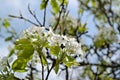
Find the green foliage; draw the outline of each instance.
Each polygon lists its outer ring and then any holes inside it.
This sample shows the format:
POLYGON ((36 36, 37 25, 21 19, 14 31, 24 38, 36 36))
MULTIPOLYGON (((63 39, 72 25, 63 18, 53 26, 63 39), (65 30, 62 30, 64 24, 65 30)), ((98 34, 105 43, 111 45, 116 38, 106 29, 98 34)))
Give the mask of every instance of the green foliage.
MULTIPOLYGON (((86 32, 87 30, 87 25, 86 27, 87 23, 83 24, 82 23, 77 21, 78 20, 69 15, 66 16, 68 17, 62 18, 61 19, 57 28, 54 32, 58 34, 66 34, 64 35, 75 37, 76 36, 76 32, 78 32, 78 34, 82 34, 86 32)), ((54 29, 54 26, 56 23, 57 22, 56 17, 55 18, 50 24, 54 24, 52 26, 54 29)))
POLYGON ((40 5, 40 9, 42 10, 45 9, 47 5, 46 6, 46 2, 47 1, 43 0, 42 1, 40 5))
POLYGON ((46 54, 42 54, 42 58, 41 56, 42 60, 42 64, 45 66, 48 64, 47 59, 45 55, 46 54))
MULTIPOLYGON (((59 11, 60 6, 63 2, 63 5, 67 5, 68 4, 67 0, 64 0, 64 3, 63 0, 51 0, 50 3, 52 7, 54 13, 57 14, 59 11)), ((47 6, 47 4, 48 2, 44 0, 42 0, 41 4, 40 5, 40 9, 42 10, 46 8, 47 6)))
POLYGON ((51 3, 50 1, 53 11, 56 13, 60 12, 59 11, 59 6, 57 0, 51 0, 51 3))
POLYGON ((18 80, 14 78, 14 74, 6 74, 4 75, 0 74, 0 80, 18 80))
POLYGON ((6 38, 5 37, 5 41, 9 41, 13 39, 14 36, 10 36, 6 38))
POLYGON ((28 70, 25 69, 27 64, 27 60, 26 59, 21 57, 22 58, 19 58, 16 60, 15 61, 12 65, 12 69, 15 71, 20 72, 24 72, 28 70))
MULTIPOLYGON (((25 38, 21 39, 20 39, 15 42, 16 43, 15 48, 15 50, 19 50, 18 53, 18 59, 13 63, 12 68, 14 71, 19 71, 20 72, 27 71, 25 69, 27 65, 27 62, 32 59, 32 56, 34 52, 34 49, 29 39, 25 38)), ((13 50, 10 55, 12 55, 14 51, 14 48, 13 50)))
POLYGON ((10 26, 9 19, 4 19, 3 21, 3 25, 6 29, 7 28, 10 26))
POLYGON ((86 22, 84 25, 78 28, 78 31, 79 33, 83 33, 87 31, 86 25, 88 24, 86 22))
POLYGON ((55 68, 54 68, 56 75, 58 73, 59 69, 59 64, 55 65, 55 68))
POLYGON ((64 61, 63 61, 65 65, 69 68, 74 65, 74 66, 78 66, 80 64, 77 63, 73 57, 67 55, 64 59, 64 61))
POLYGON ((92 1, 91 2, 92 6, 95 7, 97 6, 96 1, 94 0, 92 1))
POLYGON ((50 46, 50 51, 52 55, 57 56, 58 56, 58 55, 60 51, 60 47, 58 46, 50 46))
POLYGON ((118 38, 115 31, 113 29, 109 28, 103 28, 99 30, 99 32, 95 37, 94 42, 94 46, 97 48, 105 48, 106 46, 111 44, 117 42, 118 38))

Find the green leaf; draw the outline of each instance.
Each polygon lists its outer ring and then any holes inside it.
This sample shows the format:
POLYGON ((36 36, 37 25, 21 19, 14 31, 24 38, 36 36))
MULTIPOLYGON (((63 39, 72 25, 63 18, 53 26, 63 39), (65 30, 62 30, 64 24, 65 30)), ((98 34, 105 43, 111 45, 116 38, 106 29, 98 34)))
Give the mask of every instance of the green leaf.
POLYGON ((99 40, 94 41, 94 45, 96 48, 100 48, 104 46, 105 46, 105 39, 101 37, 99 40))
POLYGON ((42 1, 40 5, 40 9, 42 10, 45 9, 47 5, 46 6, 46 2, 47 1, 43 0, 42 1))
POLYGON ((60 47, 58 46, 50 46, 50 53, 54 55, 54 56, 58 56, 60 49, 60 47))
POLYGON ((59 10, 59 6, 56 0, 51 0, 51 4, 53 11, 57 14, 59 10))
POLYGON ((78 32, 81 33, 83 33, 87 30, 86 25, 87 25, 86 22, 83 26, 78 28, 78 32))
POLYGON ((59 56, 58 54, 57 58, 59 62, 63 62, 64 59, 66 55, 66 54, 65 50, 64 52, 60 51, 59 56))
POLYGON ((95 7, 96 7, 96 1, 92 1, 92 6, 95 7))
POLYGON ((5 41, 9 41, 12 40, 13 36, 10 36, 6 38, 5 41))
POLYGON ((79 65, 75 60, 74 58, 70 56, 66 56, 66 59, 65 57, 63 61, 65 65, 69 68, 74 65, 77 66, 79 65))
MULTIPOLYGON (((66 0, 64 0, 64 5, 65 3, 67 6, 68 2, 67 0, 66 0)), ((60 4, 61 2, 62 4, 63 0, 59 0, 60 4)))
POLYGON ((10 52, 9 55, 9 57, 13 55, 15 51, 14 47, 10 52))
POLYGON ((54 69, 56 74, 58 73, 59 69, 59 64, 57 64, 54 69))
POLYGON ((83 14, 84 10, 85 9, 80 8, 79 11, 79 13, 83 14))
POLYGON ((68 30, 68 33, 73 36, 75 36, 75 32, 72 28, 71 30, 68 30))
POLYGON ((69 56, 67 56, 67 58, 69 62, 73 62, 75 59, 73 57, 69 56))
POLYGON ((43 65, 47 65, 47 60, 44 54, 42 54, 42 61, 43 65))
POLYGON ((24 50, 19 51, 18 56, 18 58, 21 57, 25 59, 31 60, 29 59, 31 59, 34 52, 34 48, 33 47, 29 47, 29 46, 23 49, 24 50))
POLYGON ((3 24, 4 27, 7 28, 11 25, 10 24, 8 20, 9 19, 4 19, 3 24))
POLYGON ((23 58, 19 58, 16 60, 15 61, 12 65, 12 69, 15 71, 22 72, 28 71, 25 69, 27 65, 27 60, 23 58))
POLYGON ((17 40, 16 40, 15 44, 17 45, 18 44, 30 44, 31 43, 29 39, 25 38, 17 40))

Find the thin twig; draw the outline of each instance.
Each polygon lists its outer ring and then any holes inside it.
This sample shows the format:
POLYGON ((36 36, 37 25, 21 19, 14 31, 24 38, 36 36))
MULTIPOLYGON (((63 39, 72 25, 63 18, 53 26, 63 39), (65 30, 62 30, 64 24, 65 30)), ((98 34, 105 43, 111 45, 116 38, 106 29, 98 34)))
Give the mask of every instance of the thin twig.
POLYGON ((59 12, 59 14, 57 22, 53 30, 54 32, 57 28, 57 27, 59 24, 62 13, 62 11, 64 8, 64 0, 63 0, 60 6, 61 8, 59 12))
POLYGON ((39 56, 41 61, 42 69, 42 80, 44 80, 44 67, 43 63, 42 58, 43 57, 39 56))
POLYGON ((33 16, 38 23, 40 27, 41 26, 42 28, 42 24, 41 23, 36 16, 35 12, 33 13, 30 8, 30 5, 28 3, 28 9, 29 13, 33 16))
POLYGON ((54 67, 55 63, 55 62, 54 60, 50 69, 49 69, 45 80, 48 80, 49 74, 50 76, 50 73, 54 67))
POLYGON ((66 80, 69 80, 69 75, 68 68, 67 65, 65 69, 66 71, 66 80))
POLYGON ((80 64, 79 62, 80 66, 88 66, 86 65, 94 66, 98 66, 106 68, 119 68, 120 66, 120 64, 113 65, 111 64, 112 65, 108 64, 100 64, 90 63, 80 62, 80 64))
MULTIPOLYGON (((43 26, 45 26, 46 22, 46 13, 47 7, 45 7, 44 12, 43 22, 43 26)), ((45 5, 47 5, 49 0, 47 0, 45 3, 45 5)))
POLYGON ((9 17, 21 19, 26 21, 36 26, 40 26, 39 25, 26 18, 25 19, 22 15, 18 16, 12 15, 8 15, 9 17))

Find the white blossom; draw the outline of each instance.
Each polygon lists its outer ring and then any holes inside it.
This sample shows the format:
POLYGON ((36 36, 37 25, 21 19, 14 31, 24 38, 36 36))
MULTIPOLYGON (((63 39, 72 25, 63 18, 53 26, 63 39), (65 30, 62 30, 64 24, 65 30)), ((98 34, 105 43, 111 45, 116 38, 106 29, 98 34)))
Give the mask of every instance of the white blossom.
POLYGON ((67 42, 65 47, 66 47, 69 53, 74 54, 74 53, 77 54, 83 54, 81 47, 81 44, 76 41, 75 38, 69 38, 69 41, 67 42))
POLYGON ((110 28, 103 27, 105 28, 101 28, 97 35, 95 37, 94 41, 102 40, 101 39, 101 37, 106 40, 108 40, 108 44, 110 42, 118 42, 118 38, 115 31, 113 31, 115 30, 109 27, 110 28))
POLYGON ((50 45, 56 45, 61 43, 62 41, 62 37, 60 35, 55 34, 51 35, 48 39, 48 42, 50 42, 50 45))
MULTIPOLYGON (((47 41, 49 46, 59 46, 63 45, 64 47, 64 49, 62 47, 63 52, 65 50, 68 54, 83 54, 81 47, 81 44, 77 42, 75 38, 72 38, 67 36, 56 34, 53 32, 51 28, 50 27, 48 31, 44 28, 46 27, 39 27, 33 26, 35 27, 31 27, 24 31, 23 33, 24 35, 26 31, 29 35, 33 35, 34 36, 39 35, 41 39, 43 42, 46 41, 47 41)), ((37 39, 38 38, 34 37, 32 38, 31 39, 32 43, 33 42, 37 41, 37 39)), ((46 51, 44 47, 42 51, 44 53, 46 53, 46 51)))

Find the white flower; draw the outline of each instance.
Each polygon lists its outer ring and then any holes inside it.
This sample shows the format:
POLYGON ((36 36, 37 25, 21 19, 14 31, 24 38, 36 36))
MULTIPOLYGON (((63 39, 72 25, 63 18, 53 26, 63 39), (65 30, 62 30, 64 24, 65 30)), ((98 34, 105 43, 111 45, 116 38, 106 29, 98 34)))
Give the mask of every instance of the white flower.
POLYGON ((81 48, 81 44, 78 45, 80 46, 77 46, 75 53, 78 54, 83 55, 83 52, 81 48))
POLYGON ((62 37, 60 35, 54 34, 52 36, 51 34, 49 38, 48 39, 48 43, 49 41, 50 45, 56 45, 61 43, 62 41, 62 37))
POLYGON ((66 44, 66 46, 65 46, 69 53, 74 54, 81 54, 82 56, 83 53, 81 48, 81 44, 76 41, 75 38, 69 38, 69 40, 66 44))
POLYGON ((115 31, 113 30, 115 29, 113 29, 109 27, 110 28, 105 27, 103 28, 101 28, 96 36, 95 35, 94 41, 97 42, 99 40, 103 40, 103 39, 107 41, 107 43, 109 43, 118 42, 118 38, 115 31), (102 38, 101 39, 101 37, 102 37, 102 38))
MULTIPOLYGON (((82 54, 81 44, 77 42, 75 38, 71 38, 66 36, 53 33, 52 29, 50 27, 48 32, 45 28, 46 27, 41 27, 33 26, 35 27, 31 27, 26 30, 24 32, 23 31, 24 37, 27 32, 28 35, 32 35, 34 37, 31 37, 31 41, 33 42, 37 41, 38 38, 36 37, 39 36, 40 36, 40 38, 42 42, 47 41, 49 44, 49 46, 62 46, 60 45, 64 46, 62 48, 63 52, 64 50, 69 54, 82 54)), ((46 53, 46 50, 43 45, 43 49, 42 52, 45 53, 46 53)))
POLYGON ((20 38, 22 38, 26 37, 26 34, 35 36, 39 34, 39 35, 43 35, 44 34, 46 30, 45 31, 45 27, 32 26, 34 27, 30 27, 22 32, 20 35, 20 38))
POLYGON ((45 27, 42 27, 34 26, 29 28, 26 30, 26 31, 30 33, 32 33, 39 32, 37 33, 41 34, 45 32, 45 27))

